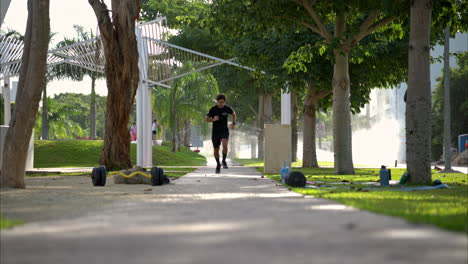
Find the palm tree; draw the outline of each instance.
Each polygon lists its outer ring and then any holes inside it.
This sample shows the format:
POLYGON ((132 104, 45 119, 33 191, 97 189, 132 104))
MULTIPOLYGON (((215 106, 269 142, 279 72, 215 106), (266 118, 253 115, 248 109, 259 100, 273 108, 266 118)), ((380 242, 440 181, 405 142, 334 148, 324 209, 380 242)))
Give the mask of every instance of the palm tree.
MULTIPOLYGON (((43 91, 42 96, 42 139, 45 140, 49 139, 49 131, 48 116, 47 101, 48 103, 47 96, 47 84, 51 81, 58 77, 51 70, 47 69, 46 76, 46 84, 43 91)), ((56 34, 57 33, 50 33, 49 36, 49 45, 53 38, 56 34)))
POLYGON ((55 100, 48 98, 49 114, 49 135, 51 139, 72 139, 83 135, 83 130, 79 124, 71 120, 69 113, 81 110, 75 105, 71 105, 62 103, 59 103, 55 100))
MULTIPOLYGON (((157 93, 154 97, 154 110, 159 116, 160 123, 169 127, 172 133, 172 151, 180 150, 180 138, 181 126, 184 125, 186 134, 183 138, 189 138, 190 126, 194 124, 205 126, 205 132, 208 124, 204 122, 207 109, 213 105, 213 98, 218 92, 218 85, 216 79, 210 74, 197 72, 180 78, 174 81, 171 88, 157 93)), ((193 64, 189 62, 179 69, 180 72, 188 72, 194 69, 193 64)))
MULTIPOLYGON (((91 89, 90 112, 90 138, 96 138, 96 95, 95 88, 96 80, 106 77, 101 73, 97 72, 86 69, 82 69, 76 66, 67 65, 60 68, 65 71, 57 77, 60 78, 66 78, 78 81, 80 81, 83 79, 84 75, 88 75, 91 79, 91 89)), ((57 44, 57 48, 64 47, 76 43, 93 39, 96 37, 92 30, 86 32, 82 26, 78 25, 73 25, 77 36, 76 38, 65 38, 57 44)), ((98 56, 98 53, 95 54, 98 56)))
POLYGON ((7 28, 7 32, 3 32, 3 30, 0 31, 1 34, 7 36, 5 37, 10 37, 15 39, 23 41, 25 37, 19 32, 13 29, 7 28))
MULTIPOLYGON (((91 78, 91 90, 90 113, 90 138, 96 138, 96 100, 95 85, 97 79, 101 79, 105 77, 102 73, 86 70, 85 73, 87 75, 91 78)), ((86 32, 82 26, 78 25, 73 26, 77 34, 77 42, 82 41, 93 39, 96 37, 92 30, 86 32)), ((100 48, 98 48, 95 56, 99 56, 98 52, 100 48)), ((101 42, 97 42, 98 44, 101 42)))

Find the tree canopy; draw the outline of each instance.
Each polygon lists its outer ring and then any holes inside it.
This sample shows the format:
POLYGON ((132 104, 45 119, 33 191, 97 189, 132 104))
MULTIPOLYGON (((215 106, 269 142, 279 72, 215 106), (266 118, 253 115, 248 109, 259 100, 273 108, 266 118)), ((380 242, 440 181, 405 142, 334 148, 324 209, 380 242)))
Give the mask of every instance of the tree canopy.
MULTIPOLYGON (((466 52, 457 55, 457 60, 458 68, 451 68, 450 79, 451 126, 451 135, 450 135, 452 146, 457 146, 458 139, 458 135, 463 134, 468 132, 468 89, 465 87, 468 82, 468 52, 466 52)), ((432 111, 433 115, 432 124, 433 131, 432 136, 432 158, 435 160, 439 160, 442 154, 443 138, 443 133, 444 119, 443 110, 444 99, 443 84, 444 77, 443 73, 437 80, 436 88, 433 93, 433 102, 432 111)))

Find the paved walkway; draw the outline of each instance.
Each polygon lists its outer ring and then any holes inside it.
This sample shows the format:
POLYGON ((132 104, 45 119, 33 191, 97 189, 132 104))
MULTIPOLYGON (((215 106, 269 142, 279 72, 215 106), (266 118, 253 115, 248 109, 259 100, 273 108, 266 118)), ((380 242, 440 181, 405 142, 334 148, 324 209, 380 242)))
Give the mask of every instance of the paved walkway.
POLYGON ((368 264, 383 263, 414 264, 467 263, 467 238, 466 234, 447 232, 430 226, 410 224, 403 220, 358 210, 328 200, 301 196, 267 179, 251 168, 235 166, 214 175, 214 167, 204 167, 163 187, 152 187, 152 191, 138 200, 132 199, 91 211, 77 218, 31 223, 1 232, 1 263, 101 263, 216 264, 263 263, 267 264, 324 263, 368 264))

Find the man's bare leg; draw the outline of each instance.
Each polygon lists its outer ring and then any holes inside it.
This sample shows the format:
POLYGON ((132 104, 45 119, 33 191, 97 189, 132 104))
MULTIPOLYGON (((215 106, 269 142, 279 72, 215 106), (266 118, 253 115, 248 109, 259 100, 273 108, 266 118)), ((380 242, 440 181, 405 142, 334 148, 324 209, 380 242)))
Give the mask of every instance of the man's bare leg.
POLYGON ((215 172, 218 173, 220 173, 220 170, 221 164, 219 160, 219 147, 215 148, 214 149, 214 156, 217 163, 216 170, 215 172))
POLYGON ((228 167, 226 161, 227 154, 228 150, 228 139, 224 138, 221 141, 223 149, 222 152, 223 156, 222 163, 224 169, 228 169, 228 167))

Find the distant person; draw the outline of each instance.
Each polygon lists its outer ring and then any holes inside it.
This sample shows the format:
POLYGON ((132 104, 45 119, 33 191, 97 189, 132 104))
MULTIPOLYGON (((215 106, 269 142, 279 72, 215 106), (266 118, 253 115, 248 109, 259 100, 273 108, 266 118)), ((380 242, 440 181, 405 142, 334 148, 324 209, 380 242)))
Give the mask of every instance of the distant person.
POLYGON ((137 136, 136 132, 137 134, 136 122, 133 122, 132 127, 131 125, 130 131, 131 141, 135 141, 137 140, 137 136))
POLYGON ((211 108, 206 116, 206 122, 213 122, 212 135, 212 141, 214 149, 214 156, 217 163, 215 172, 220 173, 221 164, 219 160, 219 150, 221 143, 223 147, 222 153, 223 155, 222 164, 224 169, 228 169, 226 158, 228 150, 229 131, 228 126, 228 116, 231 115, 232 117, 232 122, 229 128, 233 129, 236 123, 236 114, 233 109, 229 106, 225 104, 226 98, 224 94, 219 94, 216 98, 216 105, 211 108))
POLYGON ((157 119, 154 119, 152 125, 152 133, 153 145, 157 144, 156 143, 157 137, 156 138, 157 132, 157 128, 158 126, 157 119))

